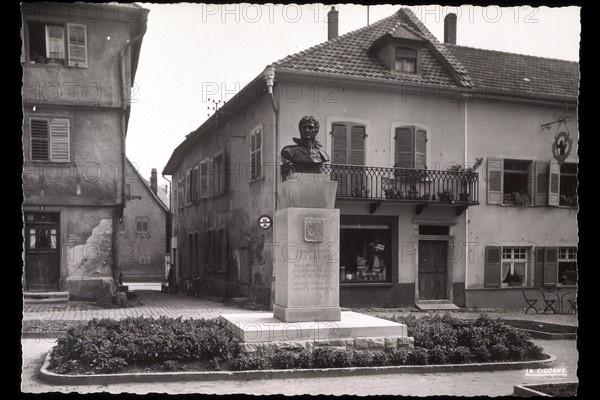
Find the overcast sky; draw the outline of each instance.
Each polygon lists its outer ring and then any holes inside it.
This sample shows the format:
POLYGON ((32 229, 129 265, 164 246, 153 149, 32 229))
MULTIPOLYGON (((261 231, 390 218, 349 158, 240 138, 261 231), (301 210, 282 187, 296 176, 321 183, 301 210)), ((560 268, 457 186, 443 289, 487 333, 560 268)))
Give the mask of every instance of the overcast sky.
MULTIPOLYGON (((262 71, 268 64, 327 40, 327 15, 330 5, 257 5, 243 4, 221 5, 193 4, 160 4, 138 3, 149 10, 148 29, 144 38, 137 74, 127 140, 127 156, 138 166, 143 176, 149 178, 151 168, 158 168, 159 182, 166 183, 160 175, 173 150, 181 143, 186 135, 197 128, 209 117, 207 97, 228 100, 262 71), (206 92, 219 88, 216 94, 210 95, 206 92)), ((466 46, 575 61, 579 61, 580 19, 578 7, 556 8, 513 7, 509 8, 463 6, 458 10, 454 7, 426 6, 410 7, 426 26, 439 40, 443 42, 443 17, 450 12, 458 13, 457 44, 466 46)), ((342 35, 367 25, 367 6, 341 5, 336 7, 339 11, 339 34, 342 35)), ((369 6, 369 19, 371 23, 392 15, 400 6, 369 6)))

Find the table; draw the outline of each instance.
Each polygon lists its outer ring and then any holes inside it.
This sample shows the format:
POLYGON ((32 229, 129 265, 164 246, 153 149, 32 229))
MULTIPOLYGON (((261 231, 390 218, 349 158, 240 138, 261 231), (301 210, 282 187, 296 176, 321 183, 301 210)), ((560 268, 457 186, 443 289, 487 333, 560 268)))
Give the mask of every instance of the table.
POLYGON ((552 294, 556 296, 557 298, 557 312, 560 313, 565 313, 563 309, 563 301, 564 297, 572 292, 573 291, 568 291, 561 294, 564 290, 571 289, 573 288, 571 287, 567 287, 555 286, 557 287, 547 288, 546 290, 547 292, 552 294))

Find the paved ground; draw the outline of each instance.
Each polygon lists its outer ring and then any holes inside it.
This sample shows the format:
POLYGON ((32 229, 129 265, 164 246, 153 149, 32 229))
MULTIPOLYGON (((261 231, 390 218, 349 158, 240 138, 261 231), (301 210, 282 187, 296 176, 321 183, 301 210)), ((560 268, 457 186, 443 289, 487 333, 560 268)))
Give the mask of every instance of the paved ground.
MULTIPOLYGON (((466 396, 485 395, 512 395, 513 385, 549 380, 527 377, 523 370, 487 372, 425 374, 417 375, 387 375, 377 376, 246 381, 236 382, 221 382, 176 383, 168 384, 164 383, 74 386, 50 385, 39 379, 39 369, 47 352, 54 344, 54 340, 40 336, 22 340, 23 358, 22 391, 31 393, 52 392, 74 392, 85 393, 106 391, 112 393, 128 392, 133 393, 216 393, 279 394, 294 395, 298 394, 405 395, 425 396, 436 395, 462 395, 466 396)), ((64 326, 67 321, 80 321, 97 317, 120 318, 131 316, 161 316, 192 318, 211 318, 223 313, 239 313, 242 306, 227 305, 209 300, 163 293, 151 290, 139 290, 138 299, 130 303, 130 308, 112 308, 79 302, 52 305, 48 304, 24 305, 24 326, 36 323, 49 326, 54 322, 64 326)), ((569 376, 561 380, 576 380, 578 354, 575 341, 562 340, 558 341, 533 340, 548 353, 556 355, 558 359, 556 366, 566 366, 569 376)), ((483 312, 493 317, 523 319, 577 325, 576 315, 527 314, 517 311, 491 310, 464 310, 453 314, 462 318, 475 318, 483 312)), ((418 312, 414 309, 391 309, 370 308, 354 310, 373 315, 385 315, 418 312)), ((247 310, 243 312, 254 312, 258 310, 247 310)))

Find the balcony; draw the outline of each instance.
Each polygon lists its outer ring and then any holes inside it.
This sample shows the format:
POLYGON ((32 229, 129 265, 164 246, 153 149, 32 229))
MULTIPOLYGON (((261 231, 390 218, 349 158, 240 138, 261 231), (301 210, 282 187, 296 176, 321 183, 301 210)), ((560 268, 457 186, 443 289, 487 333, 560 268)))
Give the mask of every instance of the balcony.
MULTIPOLYGON (((363 201, 370 203, 370 212, 374 213, 383 202, 391 202, 416 206, 416 214, 420 214, 427 205, 455 206, 457 215, 461 214, 467 207, 479 204, 478 187, 478 173, 440 170, 394 168, 332 164, 322 164, 319 171, 338 183, 336 200, 363 201)), ((285 181, 294 171, 294 166, 285 163, 282 167, 282 177, 285 181)))

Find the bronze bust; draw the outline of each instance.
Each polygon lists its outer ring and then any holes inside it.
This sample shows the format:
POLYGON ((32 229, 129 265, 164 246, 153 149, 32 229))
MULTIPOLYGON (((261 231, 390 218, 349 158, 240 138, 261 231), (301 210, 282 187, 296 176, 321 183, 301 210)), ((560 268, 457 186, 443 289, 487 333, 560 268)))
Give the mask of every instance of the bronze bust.
POLYGON ((321 145, 316 139, 319 129, 319 122, 312 116, 304 116, 299 122, 300 138, 293 138, 295 145, 285 146, 281 151, 281 156, 290 163, 302 169, 320 166, 322 163, 330 161, 328 154, 323 150, 321 145))

